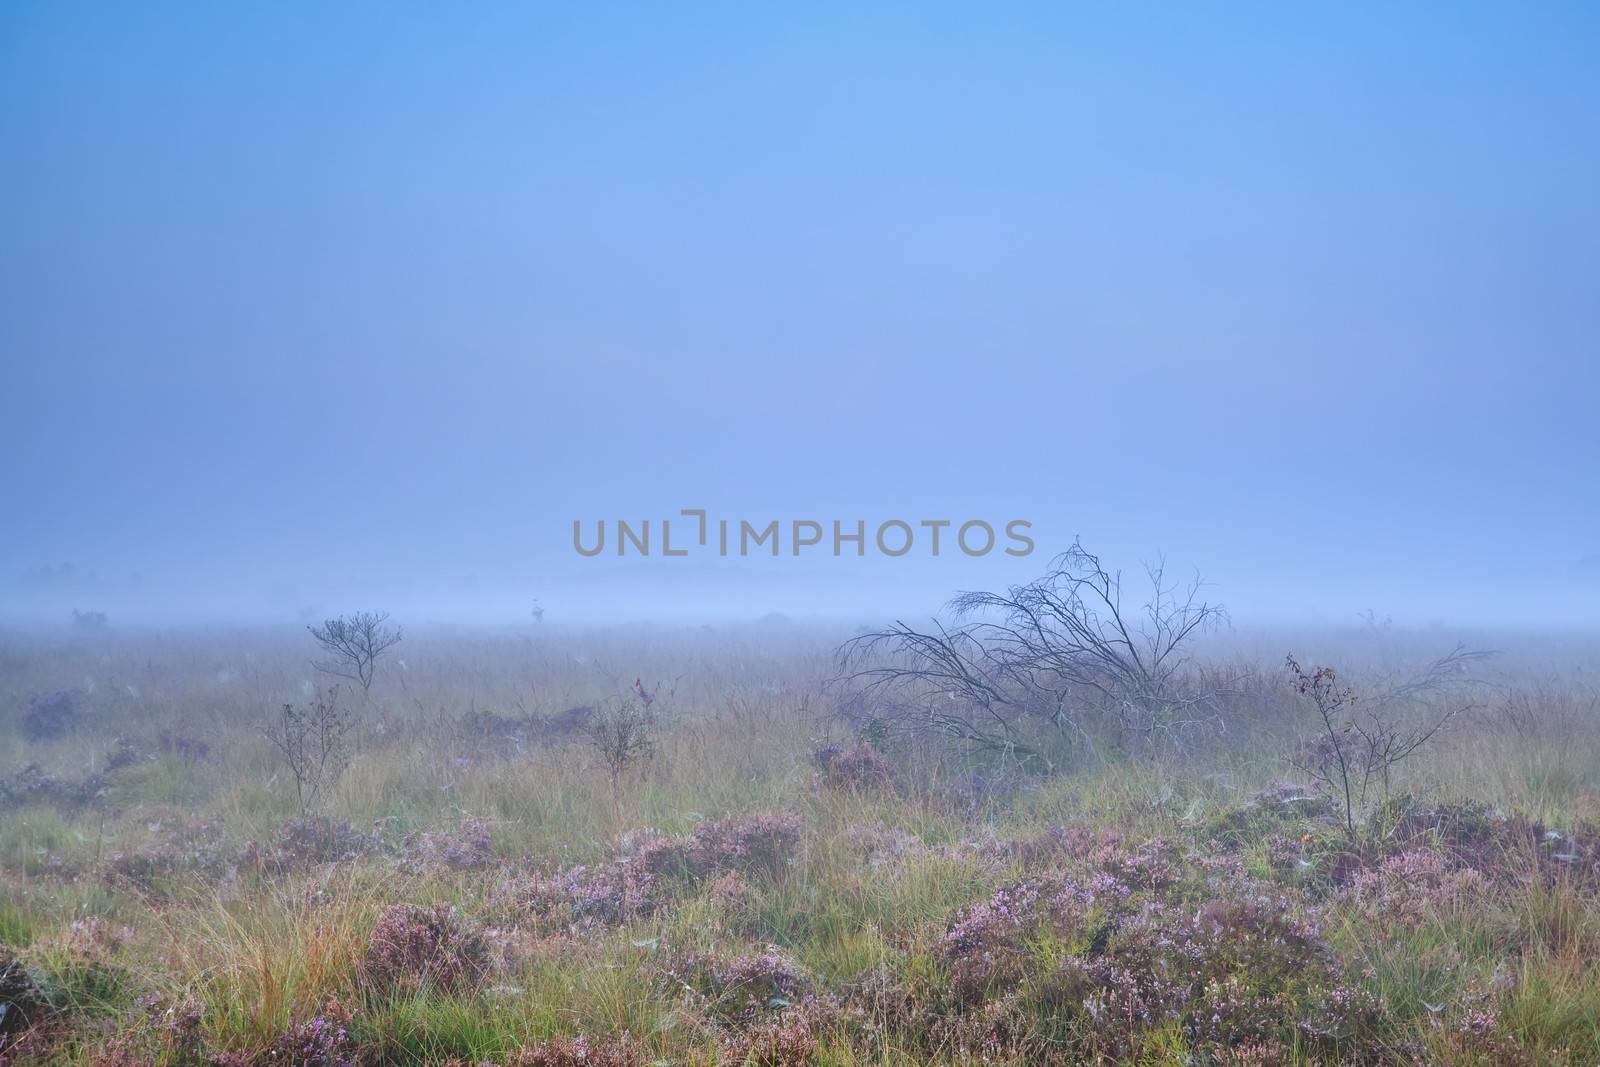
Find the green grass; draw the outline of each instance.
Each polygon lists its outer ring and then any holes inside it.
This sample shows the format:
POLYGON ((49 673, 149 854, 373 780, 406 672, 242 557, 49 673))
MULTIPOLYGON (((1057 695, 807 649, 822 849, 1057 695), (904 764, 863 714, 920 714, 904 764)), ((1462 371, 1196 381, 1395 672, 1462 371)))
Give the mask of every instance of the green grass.
MULTIPOLYGON (((929 1020, 951 980, 941 940, 956 915, 1023 874, 984 846, 1072 823, 1117 830, 1132 842, 1162 834, 1216 864, 1231 864, 1320 908, 1329 945, 1385 1007, 1388 1027, 1371 1045, 1413 1042, 1431 1062, 1491 1062, 1451 1035, 1470 1005, 1493 1003, 1495 1040, 1536 1062, 1600 1062, 1600 898, 1591 882, 1498 882, 1495 897, 1403 927, 1363 919, 1326 882, 1326 867, 1275 870, 1269 840, 1332 833, 1312 819, 1259 812, 1247 803, 1256 788, 1296 774, 1288 758, 1294 732, 1283 721, 1234 722, 1228 734, 1152 758, 1085 759, 973 811, 956 801, 956 780, 978 765, 937 751, 895 751, 901 775, 891 792, 820 789, 807 759, 813 744, 842 730, 824 714, 825 645, 795 637, 782 644, 686 635, 594 635, 514 640, 488 635, 408 639, 406 679, 381 674, 361 748, 329 798, 330 814, 383 837, 387 850, 349 862, 260 871, 239 857, 270 853, 281 825, 298 813, 288 777, 258 729, 277 702, 301 699, 305 655, 293 636, 264 634, 122 643, 114 654, 12 642, 0 686, 14 694, 94 677, 138 678, 139 701, 103 681, 96 733, 32 745, 0 713, 1 776, 33 761, 70 780, 91 773, 112 735, 143 745, 141 759, 111 774, 102 798, 79 807, 34 803, 0 810, 0 939, 39 974, 61 1012, 56 1061, 89 1063, 114 1031, 139 1025, 142 996, 198 1003, 206 1048, 258 1055, 287 1028, 339 1002, 368 1054, 396 1064, 494 1061, 553 1035, 629 1036, 649 1062, 713 1063, 727 1040, 662 973, 676 954, 780 954, 831 1004, 851 1004, 813 1034, 815 1061, 836 1064, 960 1062, 954 1046, 928 1047, 929 1020), (686 834, 708 818, 762 809, 799 812, 805 829, 793 864, 730 889, 709 881, 681 887, 660 912, 624 925, 566 932, 521 928, 501 897, 501 886, 577 864, 609 864, 623 831, 686 834), (522 747, 472 744, 448 725, 469 707, 549 712, 600 699, 632 677, 678 679, 655 760, 628 784, 618 827, 606 782, 582 738, 522 747), (378 991, 363 980, 362 959, 382 909, 393 902, 450 902, 495 934, 494 971, 471 991, 378 991), (494 864, 484 870, 404 869, 395 859, 420 832, 450 833, 471 819, 489 826, 494 864), (110 876, 116 856, 175 856, 172 868, 145 886, 110 876), (198 762, 160 748, 156 739, 175 730, 207 743, 212 754, 198 762), (92 918, 116 935, 92 946, 75 941, 74 926, 92 918), (882 986, 904 1000, 863 1009, 862 990, 882 986), (205 867, 184 866, 199 841, 211 852, 205 867)), ((1580 716, 1518 733, 1486 715, 1419 757, 1396 787, 1443 799, 1476 798, 1568 830, 1600 816, 1600 725, 1580 716)), ((1050 1001, 1053 975, 1095 951, 1090 939, 1045 932, 1029 942, 1016 993, 1040 1034, 1073 1041, 1080 1008, 1050 1001)), ((1166 1021, 1144 1031, 1127 1063, 1194 1064, 1195 1051, 1181 1026, 1166 1021)), ((1289 1062, 1337 1062, 1337 1057, 1290 1035, 1289 1062)), ((1175 896, 1187 905, 1209 893, 1199 876, 1175 896)))

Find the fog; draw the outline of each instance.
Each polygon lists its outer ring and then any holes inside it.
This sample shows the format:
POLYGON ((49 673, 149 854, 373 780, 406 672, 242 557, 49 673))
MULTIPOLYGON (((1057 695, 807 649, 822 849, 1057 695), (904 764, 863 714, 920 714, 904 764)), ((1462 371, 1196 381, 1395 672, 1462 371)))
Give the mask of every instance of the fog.
POLYGON ((1596 404, 1600 397, 1600 131, 1596 9, 1581 4, 1436 12, 1357 4, 1288 21, 1275 6, 1140 13, 926 7, 606 11, 492 4, 466 13, 382 5, 134 5, 96 10, 20 3, 0 9, 0 500, 0 616, 63 623, 74 608, 136 621, 283 621, 372 607, 409 621, 558 622, 843 618, 931 612, 950 592, 1029 579, 1075 539, 1130 570, 1162 557, 1244 621, 1354 622, 1366 610, 1403 624, 1600 625, 1596 404), (686 508, 783 532, 780 554, 661 553, 662 520, 687 534, 686 508), (873 533, 891 521, 988 522, 1001 536, 992 552, 881 553, 873 533), (600 523, 652 524, 651 555, 577 552, 600 523), (832 523, 860 523, 866 551, 833 554, 832 523), (1027 521, 1033 554, 1006 556, 1004 527, 1027 521), (824 540, 793 554, 794 521, 818 522, 824 540))

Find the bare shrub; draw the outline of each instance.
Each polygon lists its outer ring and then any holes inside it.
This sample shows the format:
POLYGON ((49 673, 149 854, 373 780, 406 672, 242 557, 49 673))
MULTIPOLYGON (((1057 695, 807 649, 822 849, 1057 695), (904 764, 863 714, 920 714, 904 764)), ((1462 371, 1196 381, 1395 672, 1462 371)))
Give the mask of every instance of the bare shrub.
POLYGON ((349 764, 351 758, 350 737, 356 726, 355 715, 339 706, 338 689, 334 687, 317 695, 307 708, 298 708, 290 703, 282 705, 278 718, 262 731, 278 751, 294 779, 297 800, 302 816, 310 815, 319 807, 349 764))
POLYGON ((361 686, 364 703, 368 697, 379 659, 403 638, 400 629, 387 627, 388 613, 357 612, 327 620, 320 626, 311 626, 307 629, 324 652, 324 658, 313 664, 319 671, 349 680, 361 686))
POLYGON ((1392 686, 1369 700, 1359 699, 1353 687, 1341 685, 1334 669, 1325 665, 1305 670, 1291 653, 1285 660, 1294 691, 1309 700, 1317 715, 1320 733, 1297 752, 1293 762, 1338 802, 1345 834, 1353 840, 1358 834, 1358 817, 1370 802, 1390 799, 1393 771, 1430 742, 1473 705, 1458 699, 1463 685, 1473 685, 1468 668, 1492 654, 1459 646, 1431 664, 1418 676, 1392 686), (1443 697, 1445 705, 1429 707, 1428 697, 1443 697))
POLYGON ((608 779, 612 804, 613 825, 621 827, 622 792, 629 778, 641 770, 654 757, 657 747, 658 721, 655 708, 660 688, 647 690, 640 679, 636 679, 631 690, 625 695, 605 704, 590 721, 587 731, 591 745, 600 758, 608 779))
POLYGON ((839 649, 840 681, 855 683, 880 703, 876 713, 894 730, 949 736, 976 748, 1052 762, 1038 735, 1092 745, 1091 734, 1109 728, 1119 741, 1148 751, 1161 741, 1216 721, 1215 688, 1197 686, 1187 650, 1191 637, 1226 618, 1222 608, 1199 599, 1200 580, 1181 586, 1170 582, 1161 563, 1146 568, 1148 589, 1141 607, 1125 606, 1122 574, 1108 570, 1099 558, 1076 543, 1041 578, 1002 593, 970 592, 958 595, 947 606, 953 620, 923 632, 901 622, 854 638, 839 649))

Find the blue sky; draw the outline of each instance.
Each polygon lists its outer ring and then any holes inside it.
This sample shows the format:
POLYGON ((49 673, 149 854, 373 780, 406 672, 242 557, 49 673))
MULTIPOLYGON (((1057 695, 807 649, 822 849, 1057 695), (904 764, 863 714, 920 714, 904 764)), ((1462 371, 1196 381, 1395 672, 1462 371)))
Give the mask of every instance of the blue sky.
POLYGON ((8 513, 0 539, 0 601, 50 614, 91 598, 123 614, 277 617, 359 601, 448 617, 509 617, 538 596, 554 618, 888 612, 931 607, 948 591, 1022 578, 1075 536, 1130 567, 1157 554, 1205 573, 1238 616, 1347 619, 1368 608, 1408 620, 1600 622, 1596 407, 1600 397, 1600 13, 1591 5, 1002 5, 73 5, 18 2, 0 8, 0 471, 8 513), (747 519, 1029 518, 1041 545, 1035 560, 584 561, 569 548, 572 519, 655 517, 696 505, 747 519), (28 572, 67 562, 77 578, 44 583, 28 572))

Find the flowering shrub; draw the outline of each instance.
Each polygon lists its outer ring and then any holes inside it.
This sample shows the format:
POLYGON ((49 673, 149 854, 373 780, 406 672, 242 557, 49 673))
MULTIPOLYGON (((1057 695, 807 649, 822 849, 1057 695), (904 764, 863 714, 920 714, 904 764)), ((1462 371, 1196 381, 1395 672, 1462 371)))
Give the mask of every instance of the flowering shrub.
POLYGON ((810 985, 793 966, 770 950, 766 953, 729 959, 711 955, 683 955, 669 962, 662 970, 668 981, 685 993, 694 1006, 722 1024, 737 1030, 745 1030, 773 1016, 800 1005, 810 985))
POLYGON ((227 846, 220 823, 203 819, 191 819, 158 826, 162 835, 158 845, 141 849, 114 852, 105 862, 103 875, 111 881, 129 884, 146 893, 154 893, 171 877, 185 873, 200 875, 212 879, 230 878, 237 873, 237 853, 227 846))
POLYGON ((779 812, 741 815, 703 823, 694 830, 689 847, 689 870, 697 878, 724 871, 734 871, 745 875, 775 877, 785 869, 798 848, 801 825, 799 815, 779 812))
POLYGON ((52 1062, 51 1054, 59 1049, 61 1034, 52 1027, 43 1026, 21 1031, 10 1035, 0 1034, 0 1067, 31 1067, 52 1062))
POLYGON ((1300 839, 1277 833, 1267 835, 1265 846, 1265 853, 1268 866, 1278 875, 1287 875, 1311 866, 1305 855, 1306 847, 1310 835, 1303 835, 1300 839))
POLYGON ((858 851, 870 867, 877 868, 895 864, 922 847, 920 839, 906 832, 879 825, 853 824, 845 829, 844 838, 851 848, 858 851))
MULTIPOLYGON (((675 890, 724 875, 772 877, 787 866, 800 840, 800 817, 782 812, 731 817, 701 824, 689 838, 654 835, 630 844, 628 855, 611 864, 573 867, 549 876, 536 875, 503 885, 498 896, 515 911, 529 913, 543 924, 559 928, 578 929, 629 922, 655 913, 670 900, 675 890)), ((730 881, 723 888, 736 890, 730 881)))
MULTIPOLYGON (((357 1062, 355 1042, 349 1031, 350 1015, 334 1000, 329 1003, 313 1018, 292 1024, 276 1039, 267 1051, 250 1062, 249 1067, 281 1064, 296 1067, 354 1067, 357 1062)), ((234 1067, 231 1063, 217 1067, 234 1067)))
POLYGON ((92 1061, 93 1067, 139 1067, 158 1062, 196 1063, 202 1055, 201 1026, 203 1017, 199 1006, 191 1002, 176 1002, 159 994, 141 998, 138 1005, 145 1013, 114 1035, 92 1061))
POLYGON ((618 859, 620 865, 631 867, 640 877, 652 880, 667 879, 696 880, 706 872, 698 867, 691 839, 654 834, 638 842, 631 854, 618 859))
POLYGON ((489 945, 480 928, 447 905, 422 906, 399 904, 386 909, 373 932, 364 959, 364 971, 369 981, 382 989, 411 988, 424 983, 445 991, 458 991, 469 987, 488 969, 489 945))
POLYGON ((859 743, 848 749, 832 744, 821 747, 811 752, 810 761, 819 773, 820 782, 831 788, 849 791, 866 791, 886 788, 891 781, 892 769, 887 760, 872 746, 859 743))
POLYGON ((24 736, 35 741, 59 737, 78 725, 84 719, 80 696, 75 690, 62 689, 49 692, 36 694, 29 698, 22 710, 19 723, 24 736))
POLYGON ((635 1067, 645 1061, 624 1042, 612 1040, 596 1040, 579 1036, 553 1038, 532 1046, 524 1046, 505 1061, 505 1067, 635 1067))
POLYGON ((1151 838, 1129 849, 1120 832, 1077 826, 1057 827, 1026 837, 985 843, 982 850, 992 860, 1021 867, 1026 871, 1071 869, 1086 873, 1111 876, 1133 888, 1158 889, 1174 886, 1184 875, 1181 853, 1174 843, 1163 837, 1151 838))
POLYGON ((201 762, 209 758, 212 750, 209 742, 181 731, 169 728, 162 728, 157 735, 156 744, 161 752, 177 756, 186 762, 201 762))
POLYGON ((713 900, 731 909, 740 909, 749 905, 752 891, 748 882, 736 872, 728 872, 717 877, 710 883, 710 895, 713 900))
POLYGON ((354 830, 347 820, 339 820, 323 815, 308 815, 293 818, 285 822, 270 853, 253 850, 253 858, 263 866, 280 869, 293 869, 319 864, 346 861, 382 850, 384 841, 375 833, 364 833, 354 830))
POLYGON ((661 903, 658 880, 633 862, 595 867, 576 866, 549 876, 536 875, 502 885, 498 895, 513 911, 530 914, 540 925, 561 929, 582 929, 627 922, 652 914, 661 903))
POLYGON ((118 737, 113 740, 111 748, 105 753, 102 762, 102 768, 105 773, 111 773, 138 762, 142 756, 142 752, 132 740, 126 737, 118 737))
POLYGON ((1343 897, 1366 921, 1386 927, 1419 925, 1442 914, 1458 913, 1487 899, 1492 890, 1489 880, 1479 871, 1455 865, 1439 852, 1426 848, 1416 848, 1388 857, 1375 868, 1358 871, 1342 893, 1343 897))
POLYGON ((121 950, 132 933, 131 927, 114 925, 104 918, 92 915, 72 921, 61 938, 62 946, 75 960, 98 963, 121 950))
POLYGON ((54 803, 69 800, 72 792, 71 785, 34 762, 22 767, 5 780, 0 780, 0 802, 7 806, 19 806, 31 803, 54 803))
POLYGON ((1291 1062, 1291 1053, 1288 1046, 1275 1038, 1259 1041, 1248 1040, 1224 1049, 1218 1049, 1218 1067, 1284 1067, 1291 1062))
POLYGON ((643 874, 655 878, 667 878, 695 882, 725 872, 773 877, 786 868, 799 843, 800 818, 790 813, 754 813, 700 823, 689 838, 654 837, 641 844, 629 862, 643 874))
POLYGON ((800 1010, 785 1012, 777 1018, 764 1021, 741 1033, 734 1034, 725 1039, 720 1062, 758 1067, 809 1067, 817 1062, 817 1041, 814 1035, 815 1027, 808 1012, 800 1010))
POLYGON ((181 857, 169 850, 161 849, 114 853, 106 862, 105 875, 111 881, 130 885, 146 893, 153 893, 163 880, 181 868, 181 857))
POLYGON ((943 947, 953 967, 952 987, 960 1000, 970 1002, 982 999, 991 978, 1004 968, 1014 949, 1019 949, 1026 932, 1041 923, 1040 894, 1049 887, 1038 879, 1013 884, 996 891, 988 901, 976 903, 963 910, 944 935, 943 947))
POLYGON ((1290 896, 1269 892, 1219 865, 1184 867, 1175 847, 1159 838, 1128 849, 1104 835, 1078 835, 1079 848, 1062 853, 1067 872, 1026 878, 961 911, 945 933, 942 946, 949 969, 948 991, 958 1011, 985 1015, 981 1032, 965 1034, 969 1047, 1037 1040, 1074 1047, 1086 1056, 1135 1057, 1145 1036, 1176 1027, 1196 1046, 1223 1048, 1250 1041, 1266 1045, 1291 1038, 1337 1043, 1376 1018, 1376 1006, 1348 984, 1318 929, 1290 896))
POLYGON ((492 865, 494 861, 488 824, 484 820, 469 818, 464 820, 458 830, 424 832, 409 836, 400 846, 400 860, 402 865, 413 871, 443 868, 454 870, 480 870, 492 865))

